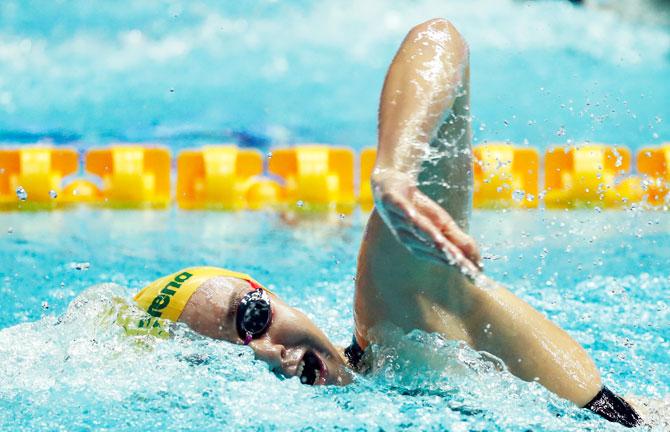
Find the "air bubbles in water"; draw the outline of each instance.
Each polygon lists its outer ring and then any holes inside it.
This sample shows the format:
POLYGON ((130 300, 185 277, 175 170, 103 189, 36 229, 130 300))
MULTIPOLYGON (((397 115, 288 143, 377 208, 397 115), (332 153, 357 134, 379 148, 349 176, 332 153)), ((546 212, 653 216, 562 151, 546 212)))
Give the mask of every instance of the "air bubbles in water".
POLYGON ((299 208, 305 207, 304 206, 304 201, 300 200, 298 200, 296 204, 299 208))
POLYGON ((18 186, 16 189, 16 194, 19 200, 22 201, 26 201, 28 197, 28 195, 24 188, 22 186, 18 186))
POLYGON ((49 303, 47 301, 43 301, 41 304, 41 306, 42 310, 46 310, 49 309, 49 303))
POLYGON ((517 202, 521 202, 524 198, 525 194, 525 192, 521 190, 515 190, 512 195, 513 199, 517 202))
POLYGON ((90 263, 86 262, 73 262, 71 263, 70 264, 70 268, 75 270, 84 271, 89 269, 90 265, 90 263))
POLYGON ((58 193, 54 190, 51 190, 49 191, 49 195, 52 199, 56 199, 58 197, 58 193))

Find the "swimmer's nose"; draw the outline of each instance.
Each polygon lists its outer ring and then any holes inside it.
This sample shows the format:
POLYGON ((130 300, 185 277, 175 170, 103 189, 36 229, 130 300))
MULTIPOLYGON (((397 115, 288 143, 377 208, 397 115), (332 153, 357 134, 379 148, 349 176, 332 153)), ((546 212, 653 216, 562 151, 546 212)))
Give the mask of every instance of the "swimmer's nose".
POLYGON ((274 343, 268 338, 262 338, 251 341, 249 345, 254 351, 256 358, 267 363, 273 371, 280 372, 286 375, 291 375, 288 360, 287 350, 285 346, 281 344, 274 343))

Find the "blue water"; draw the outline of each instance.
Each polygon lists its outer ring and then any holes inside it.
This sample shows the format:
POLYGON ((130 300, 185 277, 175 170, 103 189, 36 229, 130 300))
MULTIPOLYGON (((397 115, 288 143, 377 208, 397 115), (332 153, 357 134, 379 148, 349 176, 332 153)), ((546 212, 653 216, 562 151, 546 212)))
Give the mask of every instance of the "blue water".
POLYGON ((387 3, 380 0, 218 2, 214 0, 92 3, 85 0, 62 1, 4 0, 0 3, 0 142, 30 142, 44 138, 86 146, 117 140, 163 141, 177 148, 205 142, 230 141, 262 146, 303 141, 319 141, 361 147, 375 144, 377 102, 386 68, 406 31, 414 24, 439 15, 450 18, 470 43, 472 62, 472 105, 476 141, 509 140, 542 148, 552 144, 587 140, 638 147, 670 140, 670 84, 670 33, 666 27, 632 20, 605 8, 595 10, 573 7, 566 1, 514 2, 510 0, 482 0, 475 2, 424 0, 387 3))
MULTIPOLYGON (((552 144, 585 141, 625 144, 634 149, 670 140, 670 31, 661 25, 637 21, 607 9, 577 9, 566 2, 490 0, 471 2, 420 0, 409 2, 355 1, 233 2, 197 1, 115 2, 3 0, 0 4, 0 145, 45 140, 85 147, 120 140, 161 141, 176 149, 212 142, 231 141, 262 148, 302 141, 319 141, 361 148, 375 143, 377 101, 385 70, 408 27, 433 16, 450 17, 469 41, 472 55, 472 94, 475 141, 508 140, 544 148, 552 144)), ((530 384, 498 371, 469 348, 425 334, 398 335, 395 348, 377 352, 376 371, 345 388, 312 388, 275 377, 247 348, 198 338, 184 329, 172 340, 139 344, 102 318, 113 296, 128 298, 148 281, 189 265, 219 265, 248 272, 313 318, 333 341, 343 346, 351 339, 354 264, 366 215, 322 217, 290 224, 275 214, 73 209, 58 212, 0 212, 0 431, 107 430, 350 429, 488 431, 622 430, 530 384)), ((488 255, 487 272, 564 328, 590 352, 610 388, 639 400, 664 401, 669 412, 670 366, 670 217, 667 212, 591 212, 475 212, 472 231, 488 255)))
MULTIPOLYGON (((397 347, 378 352, 377 371, 344 388, 310 388, 294 380, 280 380, 245 347, 196 338, 185 332, 173 340, 142 346, 100 318, 113 294, 129 299, 145 282, 192 264, 222 265, 251 273, 290 303, 306 311, 336 344, 343 345, 351 338, 353 282, 356 255, 366 215, 356 214, 324 223, 324 218, 287 225, 280 216, 260 213, 237 213, 79 210, 74 211, 0 214, 0 359, 0 430, 144 430, 169 426, 179 430, 213 430, 241 427, 297 430, 303 428, 427 429, 524 431, 616 430, 620 429, 559 399, 540 387, 497 371, 466 347, 427 334, 398 335, 397 347), (87 304, 79 300, 56 325, 71 302, 84 291, 87 304)), ((473 230, 485 252, 497 258, 488 262, 488 272, 564 328, 590 351, 608 385, 622 394, 666 402, 670 384, 670 276, 667 271, 670 217, 666 212, 475 212, 473 230)))

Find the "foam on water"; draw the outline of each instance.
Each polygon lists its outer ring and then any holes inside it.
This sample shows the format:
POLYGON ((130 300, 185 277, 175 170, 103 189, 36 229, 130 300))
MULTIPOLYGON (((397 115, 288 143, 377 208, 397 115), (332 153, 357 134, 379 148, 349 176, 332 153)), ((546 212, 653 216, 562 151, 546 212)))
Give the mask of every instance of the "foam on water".
MULTIPOLYGON (((278 378, 245 347, 199 338, 182 328, 172 340, 140 343, 104 317, 114 296, 128 300, 147 281, 189 265, 220 265, 248 272, 309 315, 337 345, 344 346, 351 338, 353 281, 356 255, 364 218, 357 215, 327 223, 314 221, 285 223, 279 216, 258 213, 80 211, 0 214, 0 263, 0 360, 0 428, 13 430, 140 430, 169 426, 179 429, 267 427, 283 430, 349 428, 484 430, 617 430, 622 429, 555 397, 538 384, 520 381, 504 371, 496 360, 434 335, 415 332, 405 336, 391 330, 393 348, 377 349, 375 371, 346 387, 313 388, 278 378)), ((667 398, 669 386, 670 279, 667 272, 669 215, 662 213, 586 212, 474 213, 473 230, 483 247, 501 258, 487 262, 487 272, 555 321, 586 347, 600 368, 605 383, 618 393, 654 400, 667 398)))
POLYGON ((75 299, 62 317, 46 317, 37 322, 18 325, 0 331, 0 352, 4 366, 0 374, 0 402, 7 408, 16 403, 22 410, 5 409, 0 416, 0 424, 14 425, 13 430, 54 429, 70 430, 85 426, 118 430, 157 427, 195 430, 216 425, 223 427, 273 426, 288 429, 312 426, 317 415, 321 426, 360 427, 375 425, 388 429, 440 426, 449 427, 483 427, 493 422, 503 431, 517 428, 521 417, 527 425, 540 425, 547 430, 569 430, 571 426, 596 425, 597 421, 546 392, 541 386, 520 381, 504 371, 504 367, 461 344, 418 332, 405 336, 397 334, 394 348, 376 349, 375 372, 347 388, 312 388, 300 385, 297 379, 281 380, 272 375, 265 364, 254 360, 250 349, 198 337, 181 327, 173 340, 162 341, 151 338, 126 336, 107 314, 114 305, 113 296, 130 297, 122 287, 108 284, 91 288, 75 299))

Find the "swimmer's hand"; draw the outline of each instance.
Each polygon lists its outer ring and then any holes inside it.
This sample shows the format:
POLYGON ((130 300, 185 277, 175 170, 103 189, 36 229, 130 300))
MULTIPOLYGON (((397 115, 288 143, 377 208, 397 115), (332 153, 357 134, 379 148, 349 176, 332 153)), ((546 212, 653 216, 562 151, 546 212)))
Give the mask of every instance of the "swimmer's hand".
POLYGON ((417 188, 416 181, 411 175, 395 170, 376 170, 372 177, 372 187, 377 211, 398 240, 417 256, 439 262, 458 266, 463 273, 472 277, 478 275, 483 268, 478 247, 474 239, 464 232, 444 209, 417 188))

